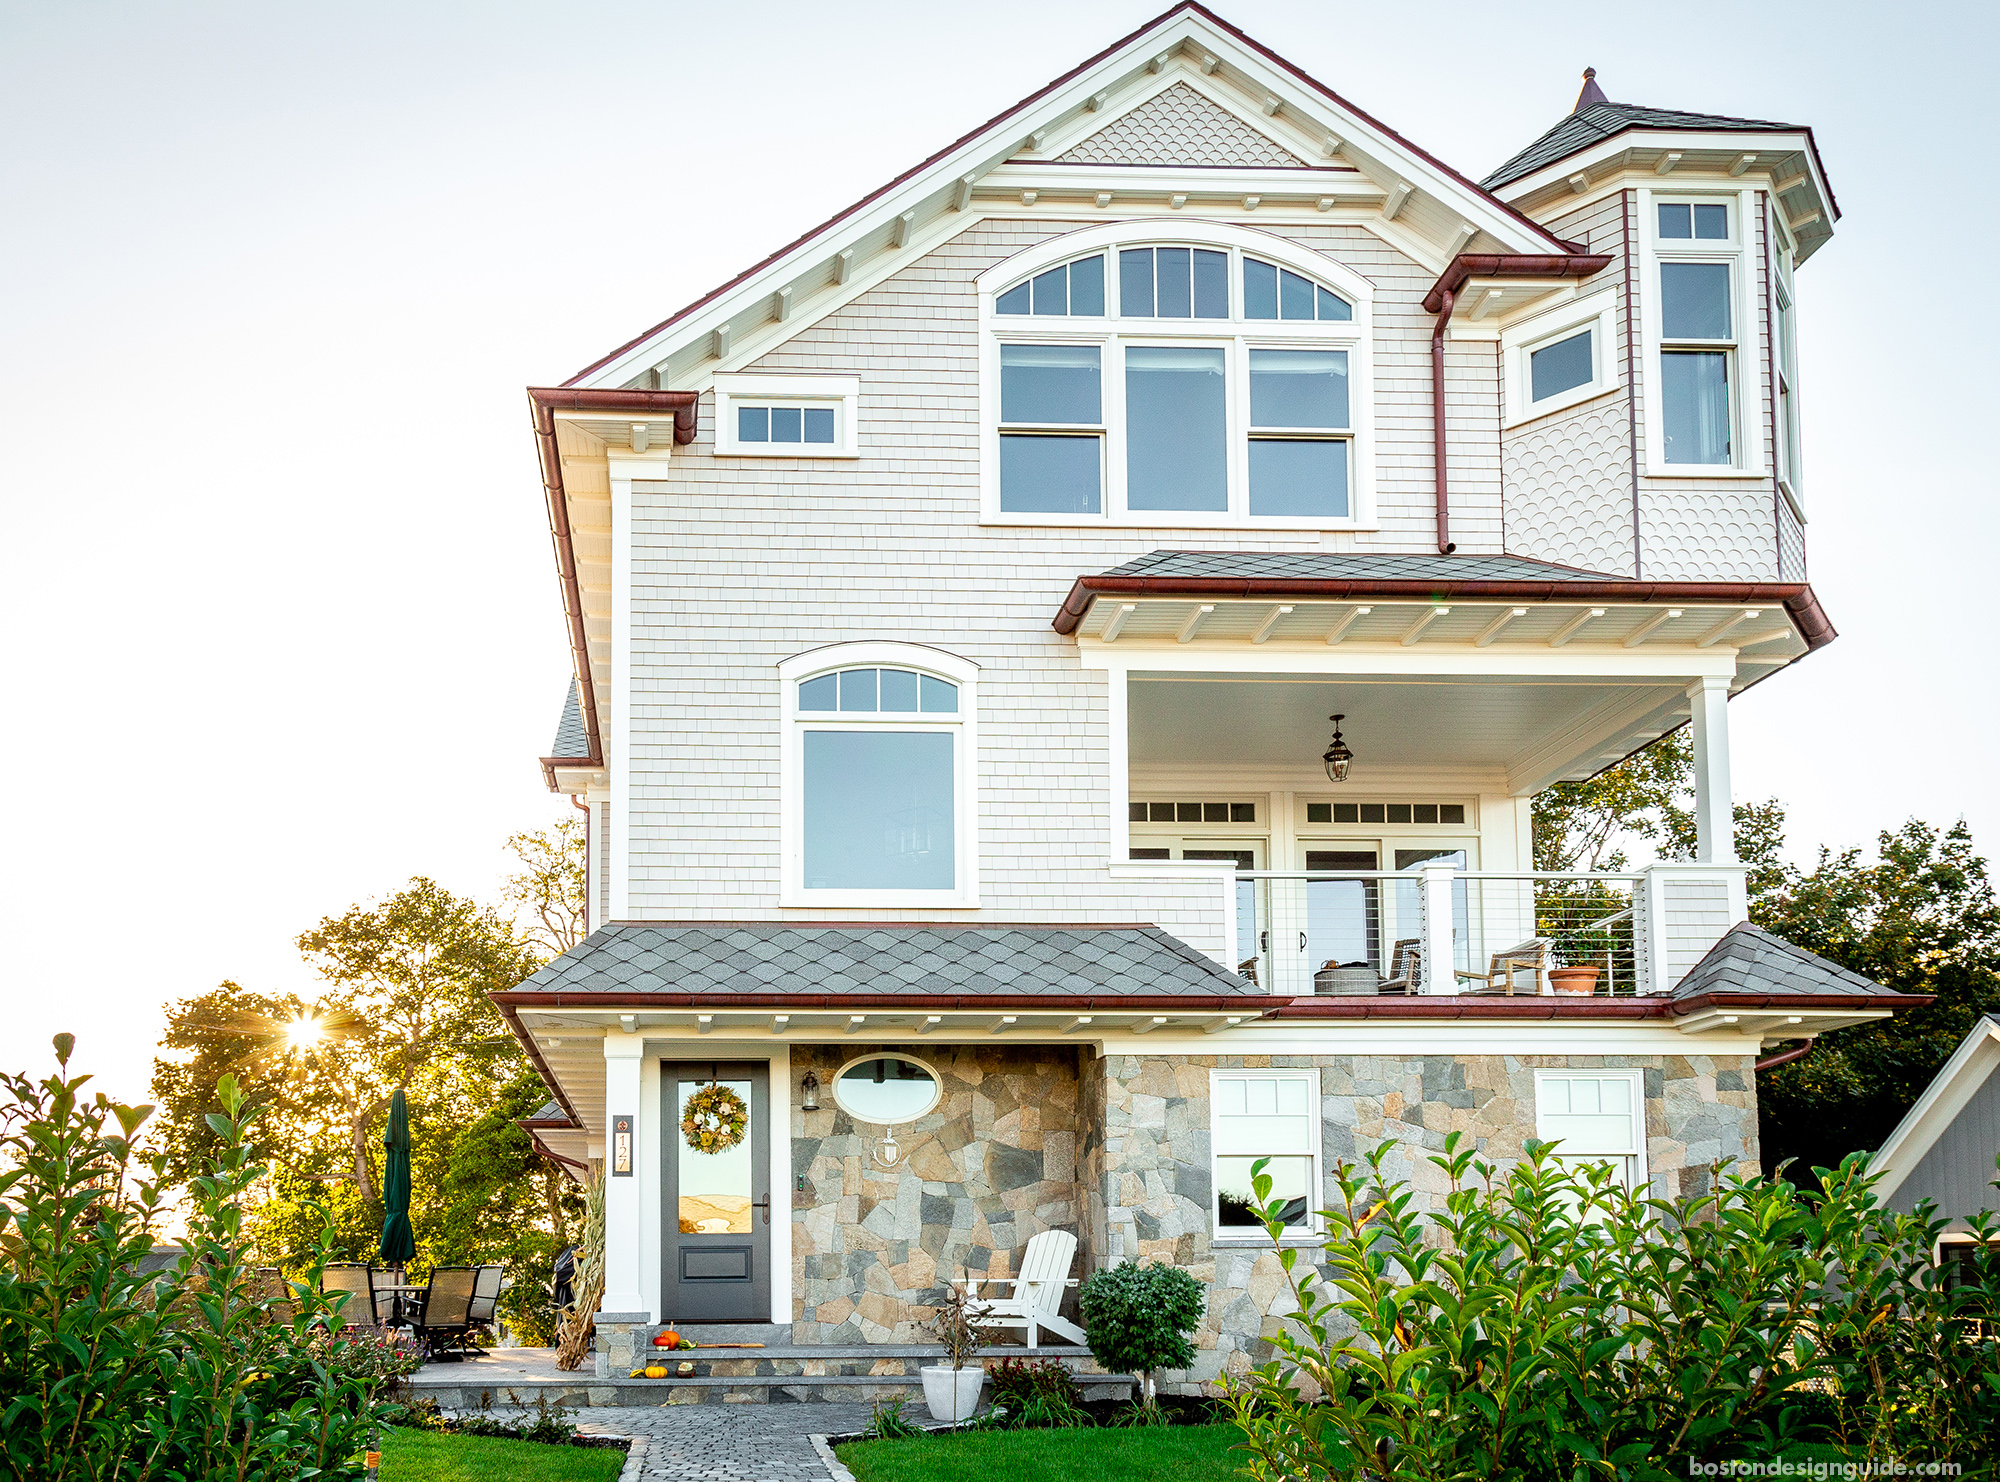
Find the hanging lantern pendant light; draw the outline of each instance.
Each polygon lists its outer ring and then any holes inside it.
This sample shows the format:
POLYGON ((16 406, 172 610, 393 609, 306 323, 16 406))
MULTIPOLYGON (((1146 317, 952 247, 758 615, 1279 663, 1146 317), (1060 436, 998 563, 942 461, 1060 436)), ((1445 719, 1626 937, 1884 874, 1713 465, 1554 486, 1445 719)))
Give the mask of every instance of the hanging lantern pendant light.
POLYGON ((1336 714, 1329 717, 1335 725, 1331 743, 1323 757, 1326 773, 1330 781, 1337 783, 1344 782, 1347 778, 1354 754, 1344 741, 1339 726, 1345 714, 1336 714))

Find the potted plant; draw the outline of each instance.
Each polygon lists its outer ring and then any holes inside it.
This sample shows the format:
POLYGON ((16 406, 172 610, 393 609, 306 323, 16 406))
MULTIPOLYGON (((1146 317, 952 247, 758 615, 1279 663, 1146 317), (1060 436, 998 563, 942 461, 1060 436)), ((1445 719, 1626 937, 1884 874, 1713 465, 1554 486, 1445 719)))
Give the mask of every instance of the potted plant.
POLYGON ((978 1308, 968 1297, 965 1286, 953 1285, 946 1288, 944 1303, 924 1325, 944 1347, 947 1364, 921 1366, 920 1373, 926 1401, 933 1419, 955 1425, 975 1414, 986 1375, 985 1370, 974 1362, 988 1334, 977 1322, 978 1308))
POLYGON ((1562 965, 1550 967, 1548 974, 1551 990, 1557 994, 1584 996, 1593 996, 1600 971, 1598 964, 1574 960, 1577 954, 1558 952, 1562 965))

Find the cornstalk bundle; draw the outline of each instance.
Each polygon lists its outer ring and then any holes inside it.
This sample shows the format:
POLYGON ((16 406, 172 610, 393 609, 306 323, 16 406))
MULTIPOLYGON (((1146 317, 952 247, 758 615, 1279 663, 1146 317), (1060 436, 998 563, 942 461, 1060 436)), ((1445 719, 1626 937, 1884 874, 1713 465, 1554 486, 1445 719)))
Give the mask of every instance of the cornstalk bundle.
POLYGON ((591 1350, 594 1317, 604 1295, 605 1219, 605 1196, 604 1175, 600 1171, 587 1192, 584 1236, 576 1257, 577 1273, 572 1302, 561 1312, 557 1329, 557 1368, 568 1372, 580 1368, 591 1350))

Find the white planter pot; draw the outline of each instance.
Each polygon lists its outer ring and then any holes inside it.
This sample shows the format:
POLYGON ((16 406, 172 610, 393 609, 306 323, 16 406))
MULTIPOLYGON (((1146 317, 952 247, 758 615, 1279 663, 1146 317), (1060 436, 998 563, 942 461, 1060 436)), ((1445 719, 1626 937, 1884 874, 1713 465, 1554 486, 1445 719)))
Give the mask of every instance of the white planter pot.
POLYGON ((946 1366, 923 1366, 920 1371, 926 1402, 933 1418, 939 1422, 956 1423, 973 1418, 986 1375, 982 1366, 953 1369, 946 1366))

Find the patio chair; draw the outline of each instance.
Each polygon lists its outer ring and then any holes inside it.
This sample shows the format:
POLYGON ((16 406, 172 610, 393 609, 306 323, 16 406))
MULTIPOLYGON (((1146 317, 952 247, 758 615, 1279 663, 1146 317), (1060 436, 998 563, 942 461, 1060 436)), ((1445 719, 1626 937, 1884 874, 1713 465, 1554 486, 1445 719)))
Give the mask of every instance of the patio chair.
POLYGON ((469 1266, 435 1268, 431 1273, 427 1287, 411 1313, 419 1344, 429 1359, 454 1360, 467 1349, 471 1305, 475 1287, 476 1270, 469 1266))
MULTIPOLYGON (((476 1266, 473 1293, 468 1310, 468 1329, 484 1328, 491 1332, 497 1320, 497 1301, 503 1288, 504 1266, 496 1264, 476 1266)), ((476 1347, 468 1342, 469 1349, 476 1347)))
POLYGON ((1040 1328, 1046 1327, 1077 1345, 1087 1342, 1085 1331, 1058 1314, 1064 1290, 1079 1283, 1069 1276, 1077 1245, 1077 1236, 1065 1231, 1047 1230, 1033 1236, 1025 1249, 1018 1278, 956 1277, 953 1284, 964 1284, 968 1298, 977 1302, 976 1321, 983 1325, 1024 1329, 1027 1347, 1038 1346, 1040 1328), (979 1297, 978 1288, 983 1283, 1012 1286, 1015 1294, 1011 1298, 979 1297))
POLYGON ((347 1301, 340 1308, 340 1321, 344 1327, 373 1326, 379 1322, 373 1267, 360 1263, 330 1263, 323 1269, 320 1286, 323 1294, 348 1293, 347 1301))
POLYGON ((1530 994, 1543 995, 1551 991, 1548 974, 1551 963, 1552 942, 1548 938, 1534 937, 1516 946, 1493 954, 1486 972, 1458 970, 1455 977, 1482 985, 1459 990, 1466 993, 1515 995, 1518 975, 1526 971, 1530 976, 1530 994))
POLYGON ((1421 938, 1398 939, 1393 945, 1390 966, 1390 975, 1378 985, 1377 992, 1383 995, 1414 995, 1420 991, 1421 953, 1421 938))
POLYGON ((404 1285, 405 1275, 403 1268, 370 1266, 370 1272, 374 1303, 378 1323, 395 1323, 400 1317, 399 1304, 402 1294, 394 1289, 404 1285))

